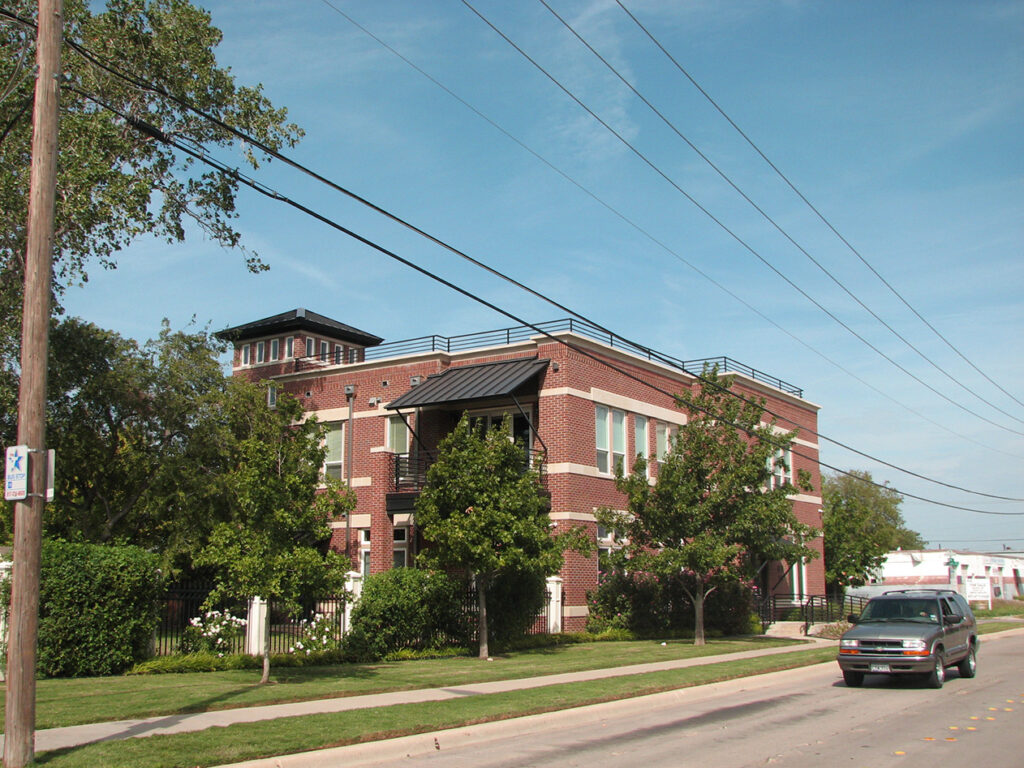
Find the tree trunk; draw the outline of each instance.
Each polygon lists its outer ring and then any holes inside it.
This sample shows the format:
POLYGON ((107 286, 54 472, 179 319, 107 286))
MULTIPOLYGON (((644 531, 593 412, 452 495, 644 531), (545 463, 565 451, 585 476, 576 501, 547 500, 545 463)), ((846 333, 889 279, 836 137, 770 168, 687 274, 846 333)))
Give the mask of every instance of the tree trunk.
POLYGON ((270 675, 270 660, 269 643, 264 646, 263 658, 262 676, 259 684, 265 684, 269 683, 270 675))
POLYGON ((693 603, 695 615, 694 642, 695 646, 705 646, 704 605, 705 593, 702 585, 699 585, 693 596, 693 603))
POLYGON ((478 597, 478 620, 479 652, 478 657, 486 660, 489 656, 488 631, 487 608, 486 593, 486 581, 480 577, 476 578, 478 597))

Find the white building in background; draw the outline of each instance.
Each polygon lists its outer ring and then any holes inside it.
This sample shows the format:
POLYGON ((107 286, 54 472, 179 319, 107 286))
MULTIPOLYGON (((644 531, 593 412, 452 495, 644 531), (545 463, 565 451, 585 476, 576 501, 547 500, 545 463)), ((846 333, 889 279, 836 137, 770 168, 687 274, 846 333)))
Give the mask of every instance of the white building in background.
POLYGON ((1024 594, 1024 555, 1017 553, 994 554, 952 549, 936 550, 899 550, 888 553, 875 577, 865 586, 850 590, 852 594, 873 595, 887 590, 913 587, 954 589, 973 601, 1011 599, 1024 594), (982 587, 987 588, 988 598, 978 596, 982 587))

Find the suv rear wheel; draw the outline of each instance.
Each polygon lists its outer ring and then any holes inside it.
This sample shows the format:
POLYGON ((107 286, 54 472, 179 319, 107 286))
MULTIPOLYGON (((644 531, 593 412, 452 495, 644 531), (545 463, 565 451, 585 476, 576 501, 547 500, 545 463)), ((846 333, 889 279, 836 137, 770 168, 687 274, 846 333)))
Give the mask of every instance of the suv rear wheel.
POLYGON ((850 687, 860 687, 864 678, 864 673, 853 671, 843 671, 843 678, 846 685, 850 687))
POLYGON ((945 675, 944 658, 940 652, 937 650, 934 658, 934 665, 931 671, 927 676, 927 683, 928 687, 936 689, 942 688, 945 680, 945 675))
POLYGON ((971 678, 975 677, 977 668, 976 653, 976 646, 971 643, 968 653, 958 665, 958 671, 961 678, 971 678))

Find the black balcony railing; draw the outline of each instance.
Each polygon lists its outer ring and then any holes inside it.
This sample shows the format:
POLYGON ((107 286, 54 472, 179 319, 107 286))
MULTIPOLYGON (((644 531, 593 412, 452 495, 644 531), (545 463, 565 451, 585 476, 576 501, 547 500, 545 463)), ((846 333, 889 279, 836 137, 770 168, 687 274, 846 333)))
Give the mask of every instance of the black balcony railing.
POLYGON ((294 371, 317 370, 332 366, 385 359, 439 351, 448 353, 473 349, 509 345, 528 340, 540 334, 572 333, 694 375, 701 375, 705 365, 717 365, 720 373, 736 373, 798 397, 804 395, 801 388, 725 356, 690 360, 682 360, 637 344, 584 321, 569 318, 528 326, 519 326, 450 337, 433 335, 387 343, 362 350, 357 360, 349 362, 334 354, 309 356, 294 359, 294 371))
MULTIPOLYGON (((427 471, 434 461, 434 457, 420 453, 416 455, 410 454, 390 454, 392 459, 392 482, 390 492, 419 492, 424 488, 426 483, 427 471)), ((541 486, 546 488, 546 475, 544 459, 544 452, 534 450, 529 452, 529 459, 528 463, 524 461, 524 470, 531 468, 538 472, 541 486)))

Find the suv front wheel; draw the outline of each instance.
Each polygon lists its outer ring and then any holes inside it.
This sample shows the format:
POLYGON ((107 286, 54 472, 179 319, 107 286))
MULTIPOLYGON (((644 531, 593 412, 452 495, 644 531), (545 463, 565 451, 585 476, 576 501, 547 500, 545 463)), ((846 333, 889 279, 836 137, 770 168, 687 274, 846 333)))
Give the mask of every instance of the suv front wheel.
POLYGON ((936 651, 934 659, 934 665, 931 671, 927 675, 927 681, 928 687, 936 689, 942 688, 945 680, 945 672, 944 659, 940 651, 936 651))
POLYGON ((855 671, 845 670, 842 672, 845 684, 849 687, 859 687, 863 683, 864 677, 864 673, 855 671))

